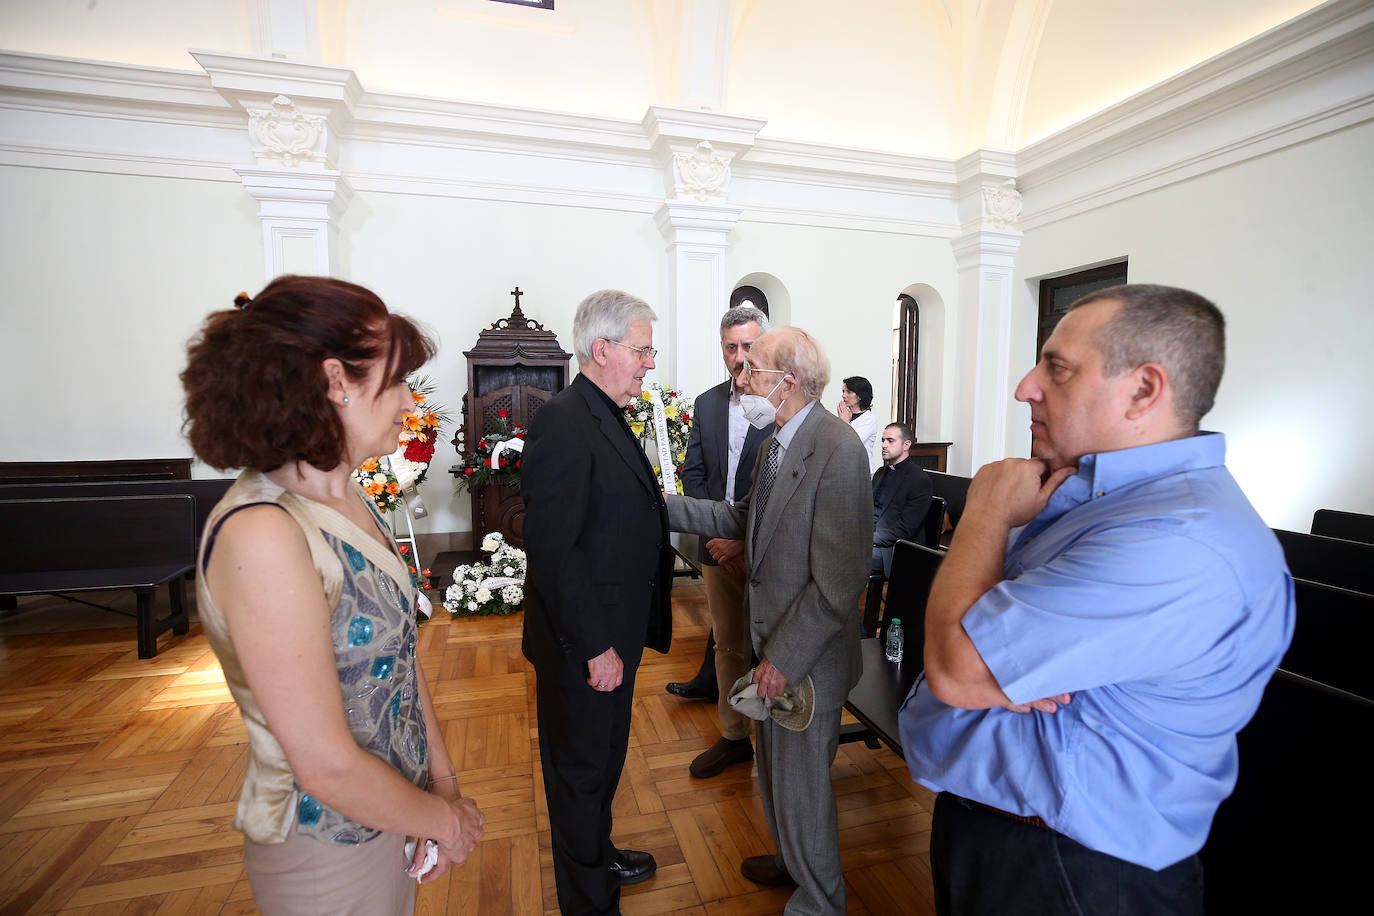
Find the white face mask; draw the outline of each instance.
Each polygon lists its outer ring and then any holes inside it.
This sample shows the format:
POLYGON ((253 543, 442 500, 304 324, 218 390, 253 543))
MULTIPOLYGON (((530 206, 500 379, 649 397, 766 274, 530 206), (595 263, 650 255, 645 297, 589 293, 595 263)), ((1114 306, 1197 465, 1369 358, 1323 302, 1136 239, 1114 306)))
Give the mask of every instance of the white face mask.
POLYGON ((785 373, 766 396, 750 395, 741 395, 740 400, 741 409, 746 420, 755 428, 764 429, 775 422, 777 409, 769 399, 786 378, 785 373))

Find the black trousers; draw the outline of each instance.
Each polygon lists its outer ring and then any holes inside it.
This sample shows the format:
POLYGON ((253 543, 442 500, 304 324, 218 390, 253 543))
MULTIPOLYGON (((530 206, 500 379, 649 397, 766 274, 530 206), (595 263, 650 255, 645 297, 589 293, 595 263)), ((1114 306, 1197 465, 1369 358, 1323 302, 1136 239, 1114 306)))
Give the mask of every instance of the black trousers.
POLYGON ((1158 872, 1091 849, 1053 830, 1016 821, 946 791, 937 797, 933 821, 930 852, 937 913, 941 916, 1004 916, 1008 914, 1090 916, 1154 916, 1158 914, 1203 914, 1202 866, 1195 854, 1158 872))
POLYGON ((619 913, 620 881, 609 870, 617 852, 611 841, 612 803, 624 764, 628 743, 635 671, 627 665, 622 686, 609 693, 595 691, 582 680, 561 672, 555 677, 535 669, 539 749, 551 832, 555 877, 560 910, 565 916, 619 913))

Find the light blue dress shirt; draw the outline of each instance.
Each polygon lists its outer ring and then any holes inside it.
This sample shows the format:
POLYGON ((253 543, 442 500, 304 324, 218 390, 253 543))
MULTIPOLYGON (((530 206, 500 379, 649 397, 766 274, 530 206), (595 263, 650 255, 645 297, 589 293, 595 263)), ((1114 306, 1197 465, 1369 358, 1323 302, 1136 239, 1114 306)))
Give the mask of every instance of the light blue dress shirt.
POLYGON ((1216 808, 1234 787, 1237 771, 1236 734, 1251 717, 1293 633, 1293 588, 1279 544, 1224 467, 1224 437, 1205 433, 1194 437, 1085 457, 1035 520, 1012 536, 1003 579, 968 610, 961 623, 1003 691, 1017 704, 1070 691, 1073 701, 1054 714, 954 709, 939 702, 920 679, 900 711, 901 738, 912 777, 932 790, 946 790, 1014 813, 1040 816, 1054 829, 1096 850, 1157 870, 1195 853, 1204 845, 1216 808))

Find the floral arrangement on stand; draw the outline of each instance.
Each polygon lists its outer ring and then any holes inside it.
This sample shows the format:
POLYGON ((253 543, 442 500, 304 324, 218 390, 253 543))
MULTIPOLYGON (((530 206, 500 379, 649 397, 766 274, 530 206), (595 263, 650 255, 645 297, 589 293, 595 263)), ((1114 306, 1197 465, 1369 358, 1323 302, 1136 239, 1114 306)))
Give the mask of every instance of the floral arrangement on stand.
MULTIPOLYGON (((451 415, 441 406, 430 406, 429 401, 437 386, 426 376, 407 380, 414 408, 402 416, 403 429, 398 437, 398 447, 391 455, 368 458, 352 475, 365 490, 383 514, 396 510, 406 495, 410 496, 412 513, 418 518, 424 516, 425 510, 415 489, 425 478, 443 425, 451 421, 451 415)), ((434 588, 429 568, 418 568, 411 544, 402 543, 399 548, 417 588, 427 590, 434 588)))
POLYGON ((678 390, 657 385, 650 385, 645 387, 639 398, 632 400, 625 410, 631 430, 645 445, 648 457, 656 475, 661 474, 654 422, 651 391, 657 391, 663 404, 669 441, 669 448, 675 467, 678 494, 682 493, 681 473, 686 454, 694 406, 692 401, 683 397, 678 390))
POLYGON ((476 491, 494 483, 520 487, 520 460, 526 434, 523 426, 510 422, 510 410, 497 410, 497 420, 490 425, 486 434, 475 443, 471 454, 464 459, 463 474, 457 480, 458 487, 476 491))
POLYGON ((482 539, 481 550, 493 554, 488 562, 459 566, 454 570, 454 583, 445 592, 444 605, 454 616, 505 615, 520 610, 527 567, 525 552, 508 544, 499 532, 491 532, 482 539))

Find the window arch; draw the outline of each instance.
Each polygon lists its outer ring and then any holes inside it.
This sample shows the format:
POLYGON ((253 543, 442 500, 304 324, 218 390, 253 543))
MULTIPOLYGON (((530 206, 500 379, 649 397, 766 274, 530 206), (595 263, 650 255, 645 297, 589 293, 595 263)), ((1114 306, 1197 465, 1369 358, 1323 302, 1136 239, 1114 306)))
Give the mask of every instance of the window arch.
POLYGON ((917 300, 909 294, 903 293, 897 299, 894 311, 894 334, 892 418, 894 422, 904 422, 914 429, 917 409, 919 378, 919 306, 917 300))
POLYGON ((730 298, 730 307, 733 308, 740 305, 751 305, 763 312, 767 316, 771 317, 767 297, 760 289, 754 286, 744 285, 734 290, 730 298))

